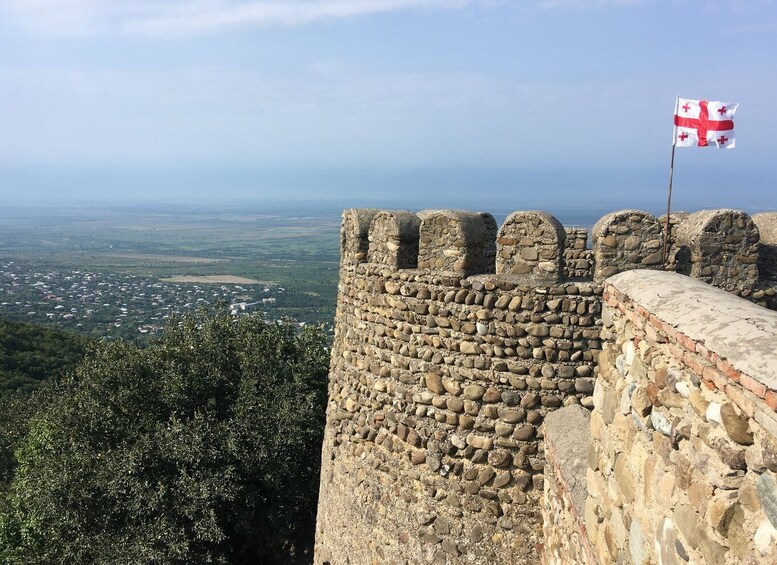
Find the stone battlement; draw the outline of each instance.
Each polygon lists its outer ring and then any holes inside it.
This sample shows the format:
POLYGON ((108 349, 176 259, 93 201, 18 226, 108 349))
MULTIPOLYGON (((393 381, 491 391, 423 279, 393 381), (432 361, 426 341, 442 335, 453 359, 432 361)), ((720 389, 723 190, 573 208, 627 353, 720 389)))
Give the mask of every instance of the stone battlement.
MULTIPOLYGON (((539 560, 542 542, 541 507, 547 469, 543 426, 546 416, 568 404, 593 409, 601 353, 610 339, 603 316, 603 285, 608 276, 633 269, 662 270, 663 221, 642 211, 627 210, 605 215, 594 227, 589 247, 585 228, 564 227, 549 213, 534 211, 513 212, 500 227, 489 213, 440 210, 418 212, 351 208, 342 215, 340 279, 331 366, 316 539, 315 563, 532 563, 539 560)), ((697 214, 672 214, 668 267, 768 306, 775 289, 757 278, 759 266, 766 265, 759 242, 759 224, 741 211, 715 210, 697 214)))
POLYGON ((671 214, 667 267, 662 266, 665 220, 639 210, 623 210, 605 215, 594 225, 589 246, 587 229, 579 227, 565 227, 552 215, 539 211, 517 211, 509 215, 500 228, 491 214, 453 210, 395 211, 371 209, 351 209, 344 212, 341 236, 341 265, 347 267, 369 262, 399 269, 418 269, 467 276, 482 274, 502 275, 519 284, 534 286, 551 285, 572 279, 592 280, 598 283, 618 272, 633 269, 674 270, 746 297, 756 291, 759 281, 759 266, 765 277, 774 278, 777 273, 777 222, 775 213, 759 214, 752 218, 742 211, 724 209, 671 214), (759 224, 765 232, 764 242, 760 243, 759 224))

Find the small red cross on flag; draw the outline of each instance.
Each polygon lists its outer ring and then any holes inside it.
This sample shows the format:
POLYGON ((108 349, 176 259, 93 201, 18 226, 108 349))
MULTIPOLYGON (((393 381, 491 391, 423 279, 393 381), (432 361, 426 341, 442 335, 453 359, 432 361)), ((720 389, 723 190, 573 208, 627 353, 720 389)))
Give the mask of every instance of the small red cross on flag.
POLYGON ((718 147, 735 148, 735 143, 733 117, 739 105, 722 102, 699 100, 694 100, 678 98, 674 118, 674 145, 681 147, 697 146, 702 147, 713 145, 718 147))

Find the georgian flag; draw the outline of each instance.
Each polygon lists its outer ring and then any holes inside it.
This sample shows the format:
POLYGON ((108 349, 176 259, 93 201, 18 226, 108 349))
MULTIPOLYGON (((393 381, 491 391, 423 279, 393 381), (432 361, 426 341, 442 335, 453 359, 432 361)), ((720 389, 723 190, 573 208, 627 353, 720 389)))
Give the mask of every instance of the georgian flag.
POLYGON ((702 147, 713 145, 718 147, 735 148, 734 126, 733 117, 739 105, 722 102, 699 100, 693 100, 678 98, 674 118, 674 145, 681 147, 697 146, 702 147))

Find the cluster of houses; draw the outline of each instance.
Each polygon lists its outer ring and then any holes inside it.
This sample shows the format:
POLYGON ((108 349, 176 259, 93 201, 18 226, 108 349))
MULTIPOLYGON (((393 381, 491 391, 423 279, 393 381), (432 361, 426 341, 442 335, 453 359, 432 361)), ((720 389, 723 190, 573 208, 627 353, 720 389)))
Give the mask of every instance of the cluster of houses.
POLYGON ((220 303, 227 304, 233 314, 270 310, 286 289, 267 285, 211 284, 163 282, 156 277, 115 273, 103 273, 84 270, 45 270, 32 263, 17 261, 0 262, 0 317, 39 323, 46 323, 106 337, 134 338, 156 334, 164 328, 166 321, 171 315, 206 305, 220 303))

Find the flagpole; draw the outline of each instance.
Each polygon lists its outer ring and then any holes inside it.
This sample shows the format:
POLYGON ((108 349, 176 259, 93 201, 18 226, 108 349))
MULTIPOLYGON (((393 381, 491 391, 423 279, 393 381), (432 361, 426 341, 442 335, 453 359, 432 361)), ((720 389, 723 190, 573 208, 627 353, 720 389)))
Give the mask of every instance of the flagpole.
MULTIPOLYGON (((673 129, 673 137, 670 167, 667 207, 664 235, 662 258, 663 265, 666 268, 668 249, 668 244, 670 224, 671 203, 673 176, 673 172, 675 156, 676 142, 676 125, 673 129)), ((676 103, 674 115, 677 116, 679 101, 679 95, 676 99, 676 103)))

